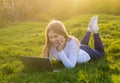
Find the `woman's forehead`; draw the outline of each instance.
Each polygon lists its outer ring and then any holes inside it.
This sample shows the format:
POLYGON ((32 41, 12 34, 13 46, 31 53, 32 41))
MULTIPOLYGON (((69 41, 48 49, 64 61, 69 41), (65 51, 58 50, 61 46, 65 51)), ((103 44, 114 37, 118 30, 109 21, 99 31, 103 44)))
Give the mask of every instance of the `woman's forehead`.
POLYGON ((63 36, 59 34, 51 30, 51 31, 48 32, 48 36, 51 36, 56 35, 61 36, 63 36))
POLYGON ((57 33, 52 30, 48 32, 48 35, 57 35, 57 33))

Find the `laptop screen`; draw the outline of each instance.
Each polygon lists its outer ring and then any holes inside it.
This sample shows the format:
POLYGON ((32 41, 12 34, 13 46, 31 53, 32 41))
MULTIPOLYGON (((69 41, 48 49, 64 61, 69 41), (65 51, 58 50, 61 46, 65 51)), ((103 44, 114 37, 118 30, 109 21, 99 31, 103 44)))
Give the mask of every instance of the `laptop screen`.
POLYGON ((35 69, 42 71, 40 70, 44 71, 45 70, 46 71, 53 70, 52 67, 50 60, 47 58, 41 58, 37 56, 20 56, 21 59, 25 67, 25 68, 30 69, 34 69, 37 70, 35 69))

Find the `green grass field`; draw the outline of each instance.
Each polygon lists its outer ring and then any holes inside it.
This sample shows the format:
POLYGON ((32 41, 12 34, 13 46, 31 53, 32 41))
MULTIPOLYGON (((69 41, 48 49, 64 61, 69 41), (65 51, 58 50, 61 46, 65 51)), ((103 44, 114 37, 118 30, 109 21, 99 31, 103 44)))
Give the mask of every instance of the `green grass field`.
MULTIPOLYGON (((45 37, 45 28, 47 24, 48 23, 38 22, 26 22, 20 23, 6 27, 0 28, 0 83, 120 83, 120 32, 120 16, 105 15, 101 14, 97 16, 99 16, 99 31, 101 35, 102 39, 104 43, 106 53, 106 57, 104 57, 96 61, 90 61, 87 63, 77 64, 77 65, 74 69, 70 69, 64 68, 62 64, 57 63, 53 63, 53 64, 56 68, 60 70, 60 72, 40 72, 28 71, 24 70, 24 67, 22 63, 19 59, 18 56, 22 55, 29 56, 38 56, 42 53, 42 49, 44 45, 45 37)), ((86 28, 90 18, 93 15, 79 15, 81 16, 74 17, 68 20, 64 21, 64 23, 70 35, 72 35, 76 37, 80 40, 85 33, 86 32, 86 28)), ((93 39, 91 36, 91 40, 89 45, 93 47, 93 39)))

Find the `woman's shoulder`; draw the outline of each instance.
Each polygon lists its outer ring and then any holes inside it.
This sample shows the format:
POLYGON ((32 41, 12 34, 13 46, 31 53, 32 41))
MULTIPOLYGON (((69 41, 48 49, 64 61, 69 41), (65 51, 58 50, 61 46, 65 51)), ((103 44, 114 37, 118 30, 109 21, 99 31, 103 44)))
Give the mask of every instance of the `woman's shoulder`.
POLYGON ((72 36, 70 36, 70 37, 67 41, 67 43, 72 44, 73 44, 77 43, 79 47, 80 45, 80 43, 76 37, 72 36))
POLYGON ((70 36, 67 41, 68 42, 75 42, 79 40, 75 37, 73 36, 70 36))

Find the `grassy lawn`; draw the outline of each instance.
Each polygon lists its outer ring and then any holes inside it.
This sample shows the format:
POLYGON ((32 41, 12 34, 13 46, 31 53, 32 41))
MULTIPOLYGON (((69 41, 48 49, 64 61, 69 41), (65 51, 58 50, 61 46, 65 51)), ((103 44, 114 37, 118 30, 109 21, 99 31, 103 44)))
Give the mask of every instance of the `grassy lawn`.
MULTIPOLYGON (((106 57, 104 57, 96 61, 90 61, 87 63, 77 64, 75 68, 73 69, 68 69, 64 67, 59 63, 53 62, 53 66, 55 66, 58 70, 59 68, 59 72, 40 72, 28 71, 24 70, 24 67, 22 63, 19 59, 18 56, 22 55, 29 56, 38 56, 42 53, 42 49, 44 45, 45 38, 44 33, 45 35, 45 28, 47 24, 48 23, 38 22, 25 22, 17 24, 12 26, 0 28, 0 83, 120 83, 120 32, 120 16, 105 15, 101 14, 97 16, 99 16, 99 31, 101 35, 102 39, 104 43, 106 53, 106 57)), ((65 20, 64 23, 70 35, 75 35, 73 36, 77 37, 80 41, 86 31, 86 28, 90 18, 93 15, 79 15, 81 16, 74 17, 68 20, 65 20)), ((93 39, 91 36, 91 40, 89 45, 93 47, 93 39)))

